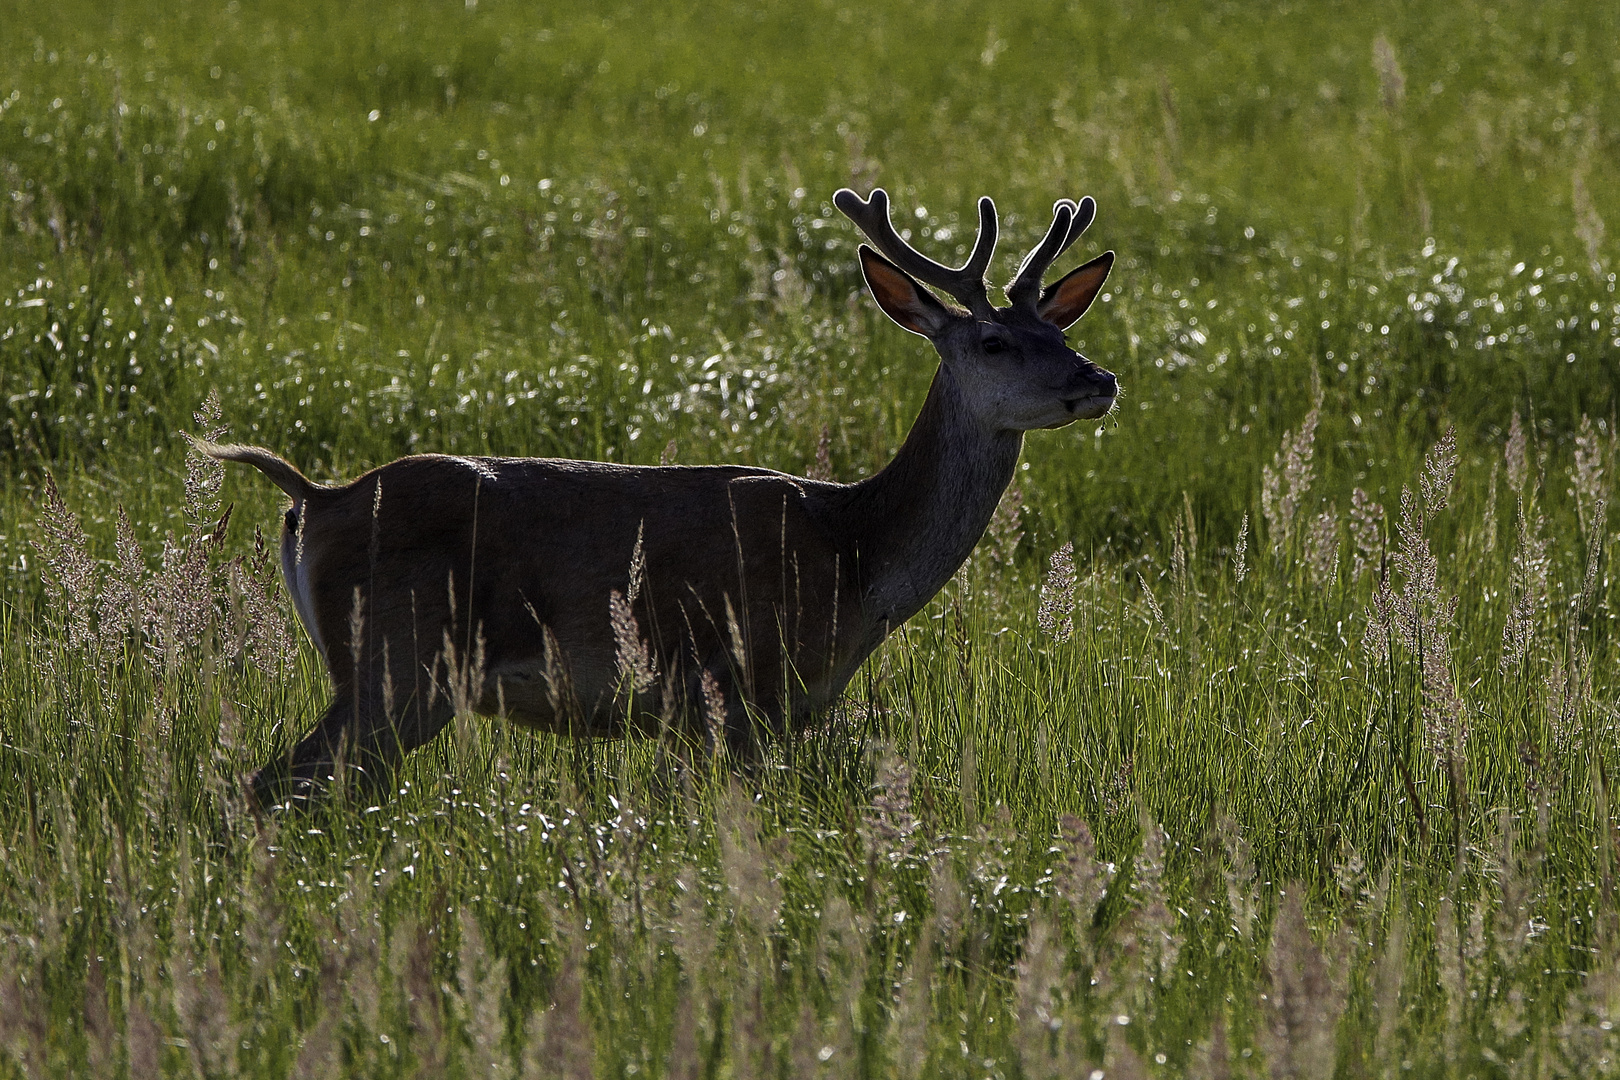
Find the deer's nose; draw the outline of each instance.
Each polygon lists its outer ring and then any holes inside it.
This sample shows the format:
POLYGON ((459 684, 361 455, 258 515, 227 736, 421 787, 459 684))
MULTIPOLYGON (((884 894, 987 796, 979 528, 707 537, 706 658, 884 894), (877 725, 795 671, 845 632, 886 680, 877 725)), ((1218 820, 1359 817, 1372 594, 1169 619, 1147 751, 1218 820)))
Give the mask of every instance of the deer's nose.
POLYGON ((1111 372, 1088 362, 1079 369, 1071 378, 1071 384, 1075 389, 1086 390, 1099 396, 1117 396, 1118 385, 1116 376, 1111 372))

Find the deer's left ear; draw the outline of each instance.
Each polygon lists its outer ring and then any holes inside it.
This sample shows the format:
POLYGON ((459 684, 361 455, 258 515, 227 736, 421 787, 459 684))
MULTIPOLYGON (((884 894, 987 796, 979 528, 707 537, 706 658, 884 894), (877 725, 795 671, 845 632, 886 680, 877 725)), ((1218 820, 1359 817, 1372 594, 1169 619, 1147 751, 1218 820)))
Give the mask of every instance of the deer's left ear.
POLYGON ((1109 251, 1076 269, 1043 290, 1036 309, 1040 317, 1062 329, 1066 329, 1081 317, 1091 305, 1108 277, 1115 258, 1114 251, 1109 251))

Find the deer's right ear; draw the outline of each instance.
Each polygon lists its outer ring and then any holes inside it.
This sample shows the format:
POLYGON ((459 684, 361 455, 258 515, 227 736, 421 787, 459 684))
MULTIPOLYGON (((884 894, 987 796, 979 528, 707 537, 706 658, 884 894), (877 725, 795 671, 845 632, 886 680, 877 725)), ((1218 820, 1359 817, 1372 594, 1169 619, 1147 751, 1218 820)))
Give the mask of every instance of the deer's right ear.
POLYGON ((931 339, 943 332, 950 320, 950 312, 942 303, 908 274, 863 243, 858 249, 864 276, 875 299, 883 312, 904 329, 931 339))

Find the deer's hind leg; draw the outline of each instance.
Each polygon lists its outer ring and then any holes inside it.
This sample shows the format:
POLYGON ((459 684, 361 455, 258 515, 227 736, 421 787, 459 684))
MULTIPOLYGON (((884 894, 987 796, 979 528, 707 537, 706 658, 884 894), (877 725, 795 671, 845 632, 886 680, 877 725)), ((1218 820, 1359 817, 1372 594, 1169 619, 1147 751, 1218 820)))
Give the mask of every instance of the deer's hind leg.
POLYGON ((358 690, 341 687, 313 729, 288 752, 265 764, 252 779, 253 798, 261 809, 270 810, 309 805, 334 784, 345 784, 365 798, 390 788, 393 774, 406 754, 432 739, 454 715, 449 699, 437 694, 431 704, 414 698, 392 711, 381 686, 362 685, 358 690))

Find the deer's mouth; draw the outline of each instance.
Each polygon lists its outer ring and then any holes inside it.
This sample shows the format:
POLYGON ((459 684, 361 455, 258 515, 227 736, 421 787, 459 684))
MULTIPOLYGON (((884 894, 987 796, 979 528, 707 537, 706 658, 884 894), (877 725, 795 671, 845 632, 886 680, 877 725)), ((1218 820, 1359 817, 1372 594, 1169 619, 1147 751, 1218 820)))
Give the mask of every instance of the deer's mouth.
POLYGON ((1111 410, 1116 400, 1116 395, 1112 393, 1092 393, 1065 400, 1063 405, 1074 419, 1091 419, 1104 416, 1111 410))

